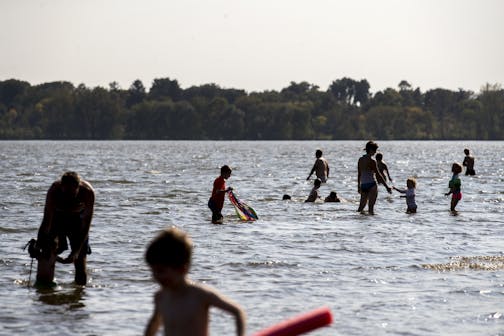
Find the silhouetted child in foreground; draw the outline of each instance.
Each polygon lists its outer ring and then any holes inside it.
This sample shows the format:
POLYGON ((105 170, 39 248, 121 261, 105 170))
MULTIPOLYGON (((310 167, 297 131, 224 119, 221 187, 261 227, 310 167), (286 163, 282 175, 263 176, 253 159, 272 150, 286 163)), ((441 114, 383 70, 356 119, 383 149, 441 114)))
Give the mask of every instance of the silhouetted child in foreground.
POLYGON ((327 202, 341 202, 341 201, 338 197, 336 192, 332 191, 331 191, 329 195, 326 197, 324 201, 327 202))
POLYGON ((321 185, 321 180, 317 178, 317 179, 314 180, 314 185, 308 197, 305 201, 306 202, 314 202, 319 198, 318 191, 321 185))
POLYGON ((464 148, 465 157, 463 161, 462 165, 466 167, 466 170, 465 175, 475 176, 474 163, 474 158, 471 154, 470 156, 470 150, 466 148, 465 150, 464 148))
POLYGON ((145 258, 152 271, 153 277, 161 286, 154 298, 154 311, 145 331, 145 335, 155 335, 158 329, 164 324, 164 335, 179 335, 208 336, 209 311, 210 307, 217 307, 232 314, 236 321, 236 335, 245 336, 245 314, 237 304, 220 294, 216 290, 189 280, 187 276, 189 270, 192 252, 192 243, 188 236, 180 230, 173 227, 161 232, 150 244, 146 252, 145 258))
POLYGON ((406 199, 407 208, 406 213, 412 214, 410 213, 416 213, 417 211, 417 205, 415 200, 415 196, 416 180, 413 178, 408 178, 406 182, 407 188, 408 189, 399 189, 394 186, 393 189, 401 193, 405 194, 405 196, 400 196, 406 198, 406 199))
POLYGON ((451 179, 449 182, 449 186, 450 190, 449 192, 445 194, 447 196, 451 194, 452 196, 450 209, 452 213, 456 213, 456 207, 458 203, 461 199, 462 198, 461 187, 461 181, 459 177, 459 175, 462 171, 462 166, 458 163, 453 163, 452 168, 451 170, 453 174, 451 179))

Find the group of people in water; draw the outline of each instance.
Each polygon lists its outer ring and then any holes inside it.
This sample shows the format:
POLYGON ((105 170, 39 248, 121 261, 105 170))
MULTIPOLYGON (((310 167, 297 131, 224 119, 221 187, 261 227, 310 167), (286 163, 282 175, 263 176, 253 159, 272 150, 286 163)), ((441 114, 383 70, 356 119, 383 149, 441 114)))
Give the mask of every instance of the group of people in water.
MULTIPOLYGON (((403 195, 406 200, 407 208, 405 212, 411 214, 417 212, 417 206, 415 198, 415 192, 417 183, 415 177, 409 177, 406 181, 406 188, 398 188, 394 186, 390 187, 387 182, 393 182, 387 165, 383 160, 383 153, 377 153, 378 145, 373 141, 368 141, 364 149, 365 153, 358 161, 358 172, 357 183, 360 196, 359 206, 357 211, 363 213, 367 204, 369 214, 374 214, 374 207, 378 193, 378 185, 383 185, 390 194, 394 189, 403 195)), ((444 195, 452 195, 450 210, 455 214, 458 201, 462 198, 461 189, 461 185, 459 175, 462 171, 462 166, 466 166, 466 175, 475 175, 474 164, 474 158, 470 153, 470 149, 464 149, 465 157, 462 165, 456 162, 452 166, 452 177, 449 183, 449 192, 444 195)), ((316 160, 311 171, 307 178, 308 181, 315 172, 316 178, 308 197, 304 202, 314 202, 320 199, 319 190, 322 184, 328 181, 329 175, 329 166, 328 161, 324 158, 321 150, 317 149, 315 154, 316 160)), ((331 191, 329 195, 324 200, 324 202, 340 202, 341 200, 335 191, 331 191)), ((291 199, 290 195, 284 195, 282 200, 287 200, 291 199)))
MULTIPOLYGON (((358 160, 358 175, 357 179, 358 191, 360 198, 358 212, 364 213, 364 208, 368 205, 368 214, 374 214, 374 207, 378 193, 378 185, 382 185, 386 188, 387 192, 392 193, 392 188, 405 196, 407 208, 406 213, 417 213, 417 205, 415 199, 416 179, 410 176, 406 181, 406 188, 402 189, 394 186, 390 187, 386 181, 392 182, 388 166, 383 160, 383 154, 377 153, 378 145, 373 141, 368 141, 364 149, 366 153, 358 160), (372 158, 375 156, 376 160, 372 158)), ((474 164, 474 158, 470 153, 470 149, 464 149, 465 157, 462 165, 458 163, 453 163, 451 170, 453 174, 449 184, 449 191, 445 195, 452 195, 450 206, 450 211, 456 214, 456 206, 462 197, 461 188, 461 182, 459 176, 462 171, 462 166, 466 166, 466 175, 475 175, 474 164)), ((305 202, 313 202, 320 198, 318 195, 318 190, 323 183, 326 182, 329 175, 329 166, 326 159, 322 158, 322 150, 317 150, 316 155, 317 159, 307 179, 309 179, 313 172, 316 172, 317 179, 314 182, 314 186, 305 202)), ((339 202, 338 198, 333 190, 330 195, 324 200, 327 202, 339 202)))
MULTIPOLYGON (((162 231, 149 245, 144 258, 151 269, 153 277, 161 287, 154 297, 154 312, 146 327, 145 335, 154 335, 163 324, 166 335, 208 335, 209 307, 216 307, 228 312, 234 316, 236 323, 236 333, 241 336, 245 335, 245 314, 238 304, 227 298, 214 289, 207 286, 190 281, 188 277, 192 252, 192 243, 188 235, 179 229, 173 227, 162 231)), ((83 179, 75 172, 70 171, 63 174, 60 179, 54 182, 47 192, 43 219, 38 231, 37 240, 29 248, 30 257, 38 259, 36 285, 54 287, 55 262, 66 264, 73 263, 75 268, 75 284, 85 286, 87 282, 86 260, 91 251, 88 238, 94 207, 95 193, 91 184, 83 179), (65 259, 59 256, 70 247, 70 252, 65 259)), ((382 154, 377 154, 378 146, 374 141, 368 141, 365 147, 365 153, 358 161, 357 185, 360 196, 358 211, 362 213, 367 204, 369 214, 374 214, 374 207, 378 193, 378 184, 383 185, 390 194, 393 189, 403 194, 406 199, 407 213, 414 213, 418 210, 415 198, 416 180, 411 177, 407 179, 405 189, 390 187, 387 182, 392 180, 382 154)), ((208 206, 212 210, 212 223, 223 223, 222 211, 226 192, 233 190, 225 185, 232 172, 230 166, 224 165, 214 183, 208 206)), ((463 164, 453 163, 451 170, 453 174, 449 182, 449 191, 446 195, 452 195, 450 209, 453 213, 462 196, 460 176, 462 166, 466 166, 466 175, 475 175, 474 166, 474 158, 466 148, 463 164)), ((316 179, 306 202, 313 202, 320 198, 318 191, 322 183, 326 183, 330 172, 329 165, 321 150, 315 152, 316 160, 307 180, 315 173, 316 179)), ((325 202, 340 202, 337 193, 333 191, 325 198, 325 202)), ((284 199, 290 199, 289 195, 284 195, 284 199)))
MULTIPOLYGON (((154 280, 159 283, 160 289, 154 294, 154 309, 145 329, 145 335, 155 335, 162 324, 166 335, 188 335, 201 336, 208 335, 209 313, 210 307, 216 307, 232 314, 236 322, 236 335, 245 336, 246 315, 240 306, 211 287, 191 281, 188 277, 192 254, 193 245, 188 235, 180 229, 172 227, 160 232, 150 243, 145 254, 145 260, 151 269, 154 280)), ((64 172, 61 178, 53 183, 47 192, 43 218, 36 239, 32 239, 27 245, 30 256, 38 260, 35 286, 39 288, 52 288, 56 286, 54 279, 56 262, 67 264, 73 263, 75 270, 75 283, 84 287, 87 283, 86 260, 91 251, 88 238, 95 202, 95 193, 91 184, 83 179, 75 172, 64 172), (65 259, 59 256, 70 247, 70 252, 65 259)), ((221 205, 210 203, 216 212, 221 205)), ((224 169, 224 176, 230 177, 231 171, 224 169)))

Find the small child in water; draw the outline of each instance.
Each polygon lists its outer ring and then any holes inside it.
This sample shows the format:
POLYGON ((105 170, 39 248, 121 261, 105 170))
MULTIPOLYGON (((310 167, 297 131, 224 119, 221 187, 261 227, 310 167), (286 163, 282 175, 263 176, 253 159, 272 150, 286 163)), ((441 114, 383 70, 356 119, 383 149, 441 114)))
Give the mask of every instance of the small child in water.
POLYGON ((144 335, 155 335, 160 327, 164 325, 164 335, 179 335, 208 336, 209 310, 212 306, 234 315, 236 327, 236 335, 245 336, 245 314, 239 305, 222 295, 216 290, 205 285, 193 282, 187 276, 189 270, 192 253, 192 243, 186 233, 173 227, 161 232, 150 244, 145 254, 145 258, 152 271, 153 277, 161 286, 154 296, 154 312, 148 323, 144 335))
POLYGON ((396 188, 394 185, 393 189, 403 194, 405 194, 405 196, 400 196, 406 198, 407 210, 405 212, 409 214, 418 212, 417 211, 417 205, 415 200, 415 196, 416 180, 413 178, 408 178, 406 182, 407 188, 408 189, 402 189, 396 188))
POLYGON ((336 192, 332 191, 331 191, 329 195, 325 198, 325 202, 340 202, 340 199, 338 197, 336 192))
POLYGON ((451 194, 452 196, 450 210, 452 213, 456 213, 456 209, 455 209, 458 203, 461 199, 462 198, 461 187, 461 181, 459 177, 459 175, 462 171, 462 166, 458 163, 453 163, 452 168, 451 170, 453 174, 452 177, 449 182, 449 186, 450 190, 449 192, 445 194, 447 196, 451 194))
POLYGON ((308 197, 305 201, 306 202, 314 202, 319 198, 318 191, 321 185, 321 180, 317 178, 317 179, 314 180, 314 185, 308 197))

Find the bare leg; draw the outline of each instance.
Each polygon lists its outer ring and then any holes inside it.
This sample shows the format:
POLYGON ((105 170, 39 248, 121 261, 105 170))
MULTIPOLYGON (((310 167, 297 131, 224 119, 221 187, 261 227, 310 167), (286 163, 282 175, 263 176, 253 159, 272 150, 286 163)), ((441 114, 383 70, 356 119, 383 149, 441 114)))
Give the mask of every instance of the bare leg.
POLYGON ((367 203, 368 197, 368 192, 361 191, 360 196, 360 203, 357 211, 362 213, 367 203))
POLYGON ((75 269, 75 281, 77 285, 82 285, 82 286, 86 285, 87 281, 86 262, 86 252, 85 250, 83 254, 82 250, 81 253, 74 263, 75 269))
POLYGON ((369 214, 373 215, 374 213, 374 206, 377 198, 378 192, 378 188, 376 185, 370 189, 368 193, 369 195, 369 202, 368 206, 369 214))
POLYGON ((453 198, 452 197, 451 204, 451 209, 449 209, 453 212, 457 211, 456 210, 456 208, 455 210, 457 203, 458 205, 458 200, 453 198))
POLYGON ((44 255, 39 257, 38 260, 37 270, 36 283, 42 286, 51 286, 54 280, 56 256, 55 250, 48 254, 50 255, 44 255))

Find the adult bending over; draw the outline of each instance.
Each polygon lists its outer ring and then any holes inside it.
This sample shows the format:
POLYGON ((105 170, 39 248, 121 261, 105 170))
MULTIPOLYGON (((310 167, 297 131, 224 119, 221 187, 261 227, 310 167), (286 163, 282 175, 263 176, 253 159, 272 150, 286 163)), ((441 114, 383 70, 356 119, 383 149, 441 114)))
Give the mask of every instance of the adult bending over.
POLYGON ((88 235, 93 214, 95 195, 93 188, 89 183, 81 179, 76 172, 65 172, 61 178, 53 183, 47 193, 42 223, 38 231, 37 246, 42 252, 38 258, 37 276, 36 280, 38 285, 49 285, 53 284, 56 260, 62 263, 73 263, 75 267, 75 282, 79 285, 87 284, 86 261, 87 254, 91 253, 88 243, 88 235), (65 258, 57 256, 68 249, 67 237, 70 242, 71 253, 65 258))

